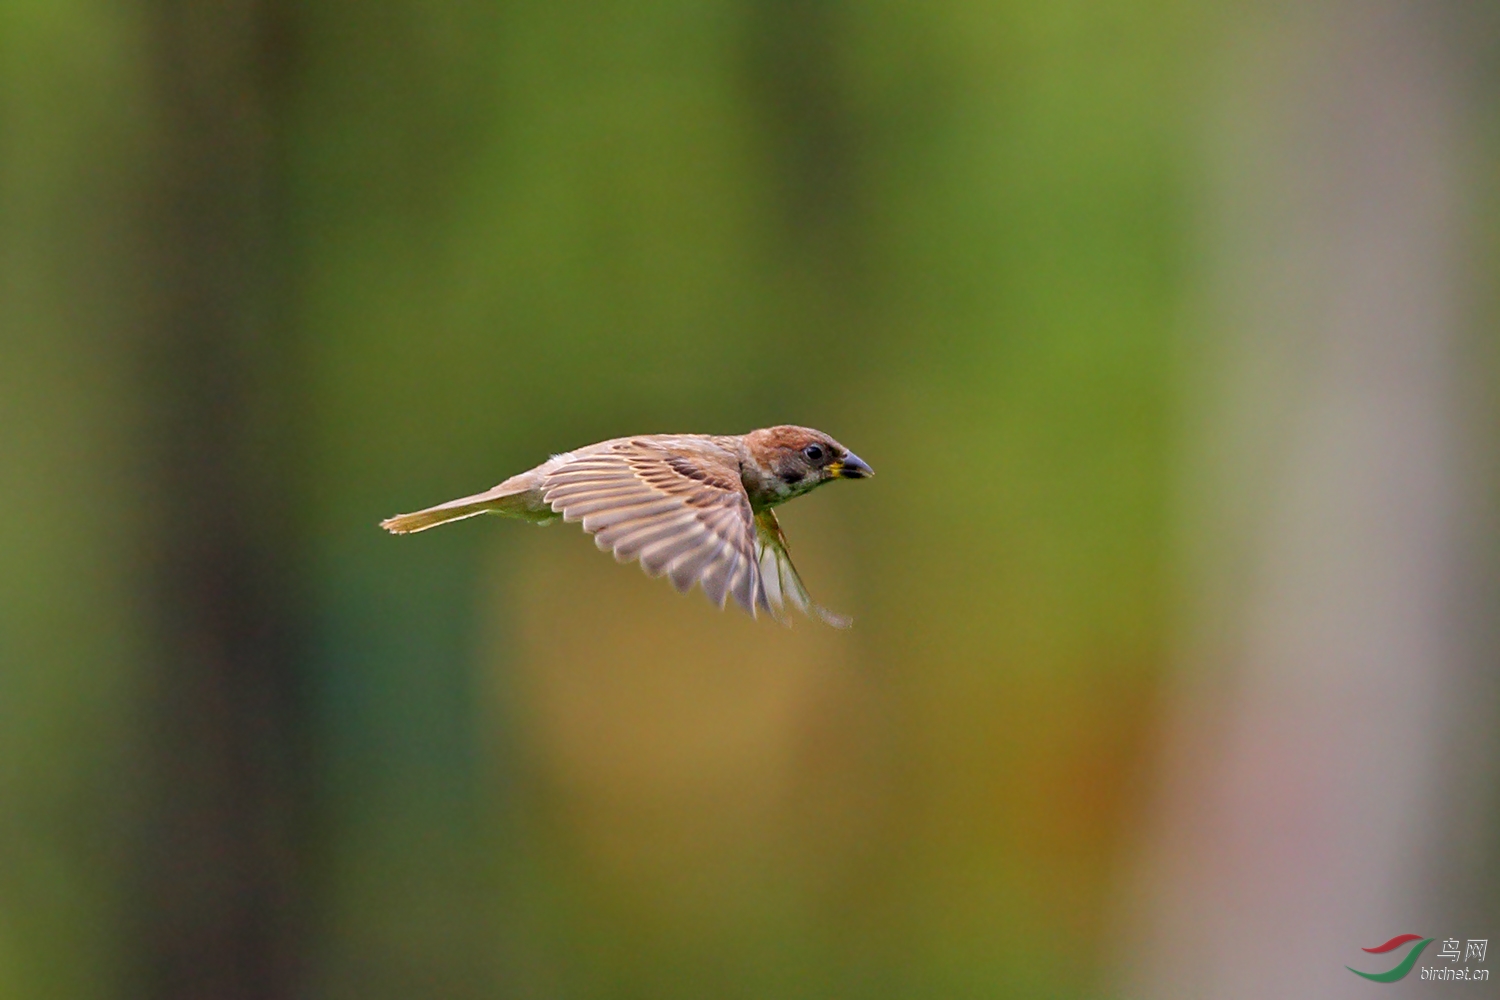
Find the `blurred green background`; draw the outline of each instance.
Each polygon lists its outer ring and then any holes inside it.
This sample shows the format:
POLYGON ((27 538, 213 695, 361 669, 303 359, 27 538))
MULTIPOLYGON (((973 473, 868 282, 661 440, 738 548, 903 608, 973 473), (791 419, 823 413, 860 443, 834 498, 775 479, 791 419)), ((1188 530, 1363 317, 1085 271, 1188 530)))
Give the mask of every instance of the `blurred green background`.
MULTIPOLYGON (((737 2, 556 5, 248 0, 212 5, 11 0, 0 11, 0 323, 0 498, 0 997, 961 997, 1114 995, 1132 859, 1151 839, 1187 590, 1179 553, 1191 520, 1198 401, 1216 398, 1213 249, 1221 238, 1217 129, 1297 96, 1241 87, 1222 67, 1250 41, 1249 78, 1263 81, 1357 10, 1307 18, 1273 5, 737 2), (850 632, 744 621, 602 557, 579 531, 481 519, 410 539, 385 536, 379 519, 484 488, 557 452, 611 436, 670 431, 733 433, 783 421, 824 428, 873 464, 879 478, 822 491, 782 515, 813 596, 857 620, 850 632)), ((1453 214, 1465 220, 1456 273, 1482 291, 1493 260, 1492 18, 1437 4, 1435 46, 1469 68, 1451 89, 1465 174, 1453 214)), ((1482 346, 1489 299, 1475 294, 1459 341, 1482 346)), ((1484 405, 1456 421, 1486 450, 1495 426, 1484 405)), ((1488 400, 1487 347, 1474 382, 1468 399, 1488 400)), ((1247 358, 1297 353, 1250 337, 1247 358)), ((1492 510, 1487 479, 1465 496, 1492 510)))

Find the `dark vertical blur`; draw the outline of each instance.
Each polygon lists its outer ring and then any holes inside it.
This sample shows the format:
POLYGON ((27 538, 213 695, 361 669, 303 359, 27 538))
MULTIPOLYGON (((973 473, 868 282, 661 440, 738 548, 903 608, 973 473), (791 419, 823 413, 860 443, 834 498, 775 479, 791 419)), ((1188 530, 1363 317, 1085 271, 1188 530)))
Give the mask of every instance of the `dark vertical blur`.
POLYGON ((278 121, 289 47, 274 1, 244 0, 208 4, 158 0, 145 19, 158 121, 157 147, 145 183, 150 323, 139 352, 145 395, 146 530, 154 642, 145 713, 148 769, 142 824, 142 910, 132 951, 139 961, 143 995, 178 1000, 286 997, 296 993, 305 879, 307 749, 300 672, 297 531, 293 516, 297 398, 290 384, 278 121))

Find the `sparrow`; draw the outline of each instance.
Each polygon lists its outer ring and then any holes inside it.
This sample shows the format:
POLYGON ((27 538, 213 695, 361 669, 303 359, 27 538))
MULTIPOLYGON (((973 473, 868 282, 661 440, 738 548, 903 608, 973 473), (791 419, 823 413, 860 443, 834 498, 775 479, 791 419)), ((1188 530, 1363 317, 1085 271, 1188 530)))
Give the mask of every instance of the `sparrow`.
POLYGON ((835 479, 860 479, 874 475, 871 467, 824 432, 783 424, 740 435, 650 435, 613 439, 563 453, 486 491, 384 520, 380 526, 395 534, 408 534, 488 512, 538 523, 577 522, 621 563, 638 560, 649 577, 666 575, 680 593, 699 583, 707 597, 722 609, 730 597, 753 617, 762 610, 785 622, 787 604, 839 628, 851 622, 812 603, 793 564, 774 508, 835 479))

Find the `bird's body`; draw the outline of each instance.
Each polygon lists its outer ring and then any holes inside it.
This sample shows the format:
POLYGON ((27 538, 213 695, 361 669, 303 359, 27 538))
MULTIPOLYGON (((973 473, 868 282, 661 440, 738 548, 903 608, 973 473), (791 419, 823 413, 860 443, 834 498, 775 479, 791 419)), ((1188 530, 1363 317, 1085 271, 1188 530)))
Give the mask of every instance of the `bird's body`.
POLYGON ((837 625, 848 624, 811 603, 790 560, 773 508, 835 478, 864 478, 872 474, 868 465, 823 433, 806 428, 783 425, 740 435, 649 435, 609 440, 559 455, 484 492, 381 522, 392 533, 410 533, 479 514, 494 513, 544 524, 554 520, 579 521, 601 549, 611 551, 622 562, 638 559, 648 575, 667 575, 681 592, 700 582, 707 596, 722 608, 730 596, 752 616, 762 609, 780 618, 787 603, 837 625))

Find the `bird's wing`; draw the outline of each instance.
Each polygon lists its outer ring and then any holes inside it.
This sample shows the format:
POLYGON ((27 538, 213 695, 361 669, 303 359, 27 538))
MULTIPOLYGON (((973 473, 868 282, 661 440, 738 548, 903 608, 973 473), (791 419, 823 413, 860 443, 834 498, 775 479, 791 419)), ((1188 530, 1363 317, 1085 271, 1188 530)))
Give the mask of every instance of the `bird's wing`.
POLYGON ((544 500, 567 521, 581 521, 583 529, 595 535, 597 545, 623 562, 638 559, 649 576, 668 575, 677 589, 686 592, 696 581, 720 608, 730 596, 749 613, 770 609, 757 558, 756 530, 750 504, 733 457, 717 447, 658 443, 641 439, 626 439, 580 453, 545 473, 540 484, 544 500))
POLYGON ((784 608, 788 603, 804 613, 814 615, 835 628, 848 628, 852 623, 851 619, 825 609, 811 600, 790 557, 788 546, 774 511, 767 509, 755 515, 757 560, 762 588, 766 593, 772 613, 779 619, 785 620, 784 608))

